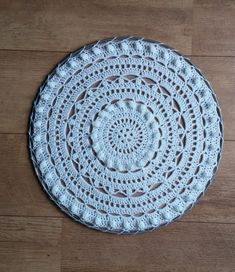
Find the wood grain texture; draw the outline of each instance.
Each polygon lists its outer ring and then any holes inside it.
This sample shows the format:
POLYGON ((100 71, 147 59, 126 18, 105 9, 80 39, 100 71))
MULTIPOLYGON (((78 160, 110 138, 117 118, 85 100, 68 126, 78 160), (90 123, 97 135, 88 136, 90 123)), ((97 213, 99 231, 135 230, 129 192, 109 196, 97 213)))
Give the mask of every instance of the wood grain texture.
POLYGON ((22 217, 0 217, 0 271, 3 272, 42 272, 40 271, 49 272, 60 271, 60 266, 61 254, 60 250, 61 244, 61 219, 54 219, 22 217))
MULTIPOLYGON (((4 143, 0 148, 0 168, 5 170, 0 173, 0 215, 35 216, 41 216, 66 217, 48 198, 43 191, 33 171, 29 157, 27 147, 27 136, 19 134, 12 135, 5 134, 0 136, 0 142, 4 143)), ((235 193, 234 180, 235 158, 235 141, 226 141, 224 149, 223 159, 214 183, 209 189, 207 193, 195 207, 181 219, 182 221, 201 222, 235 223, 235 206, 234 197, 235 193)))
POLYGON ((132 1, 127 1, 123 0, 119 1, 113 0, 98 1, 94 0, 64 1, 60 1, 56 0, 52 1, 17 1, 1 0, 0 11, 0 33, 1 37, 0 42, 0 48, 9 49, 63 51, 72 51, 88 42, 114 36, 143 36, 162 41, 176 47, 184 53, 191 54, 192 30, 192 0, 163 1, 140 0, 132 1))
POLYGON ((58 272, 98 272, 102 271, 113 272, 119 271, 136 272, 233 272, 235 265, 235 188, 234 184, 235 174, 235 18, 235 0, 176 0, 172 1, 158 0, 88 0, 0 0, 0 158, 0 272, 39 272, 43 271, 58 272), (34 174, 27 149, 27 130, 29 113, 38 88, 52 68, 70 52, 83 45, 103 38, 127 35, 140 36, 161 41, 177 49, 182 53, 192 57, 192 61, 199 67, 212 84, 221 105, 225 126, 225 144, 221 164, 214 182, 199 203, 179 221, 158 231, 135 236, 121 236, 106 234, 86 228, 66 217, 47 197, 34 174))
POLYGON ((212 224, 206 223, 202 224, 196 223, 186 223, 178 222, 171 225, 158 231, 135 236, 116 236, 108 234, 103 234, 97 231, 92 231, 67 219, 63 219, 62 246, 62 271, 67 272, 74 272, 79 270, 85 272, 99 271, 114 272, 124 271, 129 272, 135 271, 136 272, 157 272, 155 271, 167 272, 171 271, 178 272, 212 272, 232 272, 235 266, 235 245, 232 238, 234 234, 235 228, 235 224, 212 224))
POLYGON ((235 1, 231 0, 195 0, 193 8, 193 34, 192 53, 195 55, 220 56, 235 56, 235 1))

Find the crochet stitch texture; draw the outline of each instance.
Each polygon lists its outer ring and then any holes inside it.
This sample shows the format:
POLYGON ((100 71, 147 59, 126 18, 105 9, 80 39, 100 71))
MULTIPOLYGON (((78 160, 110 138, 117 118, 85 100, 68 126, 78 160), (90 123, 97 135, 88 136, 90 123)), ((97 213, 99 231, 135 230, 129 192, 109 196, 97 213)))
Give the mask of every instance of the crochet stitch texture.
POLYGON ((192 63, 176 51, 160 43, 146 39, 129 37, 105 40, 86 46, 67 57, 49 76, 41 87, 34 104, 30 119, 29 144, 32 160, 37 174, 45 190, 61 209, 74 219, 92 228, 114 233, 136 233, 154 229, 167 224, 178 218, 194 204, 203 194, 210 183, 218 167, 223 143, 223 127, 221 113, 214 93, 209 83, 192 63))

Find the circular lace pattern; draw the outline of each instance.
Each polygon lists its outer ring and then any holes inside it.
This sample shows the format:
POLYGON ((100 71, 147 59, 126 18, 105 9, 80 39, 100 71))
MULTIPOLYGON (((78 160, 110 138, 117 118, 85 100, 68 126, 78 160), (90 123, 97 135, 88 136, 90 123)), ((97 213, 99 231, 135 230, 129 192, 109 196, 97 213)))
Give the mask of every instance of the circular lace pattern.
POLYGON ((223 142, 223 128, 220 110, 214 93, 208 82, 191 62, 174 50, 156 42, 138 38, 116 38, 89 45, 70 55, 51 73, 41 88, 35 101, 30 121, 29 141, 32 160, 37 174, 44 188, 57 205, 74 219, 92 228, 115 233, 136 233, 154 229, 167 224, 179 217, 197 201, 210 183, 217 169, 223 142))

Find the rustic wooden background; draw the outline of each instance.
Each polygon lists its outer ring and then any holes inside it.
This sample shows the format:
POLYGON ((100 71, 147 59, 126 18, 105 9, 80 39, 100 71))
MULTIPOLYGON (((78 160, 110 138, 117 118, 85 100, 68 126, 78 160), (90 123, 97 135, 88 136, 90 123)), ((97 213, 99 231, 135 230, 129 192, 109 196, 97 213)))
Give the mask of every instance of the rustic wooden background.
POLYGON ((73 1, 67 0, 42 1, 0 0, 0 271, 15 272, 53 271, 71 272, 75 271, 134 272, 156 272, 177 271, 216 272, 235 271, 235 114, 235 1, 215 0, 186 0, 166 1, 136 0, 105 0, 97 1, 81 0, 73 1), (101 233, 84 227, 74 222, 57 209, 42 190, 33 172, 27 149, 27 123, 32 102, 39 86, 49 71, 69 52, 85 44, 95 40, 120 35, 135 35, 158 40, 168 44, 191 58, 194 63, 198 65, 212 83, 221 105, 225 124, 225 143, 222 161, 214 183, 199 204, 189 213, 177 222, 159 231, 135 236, 119 236, 101 233))

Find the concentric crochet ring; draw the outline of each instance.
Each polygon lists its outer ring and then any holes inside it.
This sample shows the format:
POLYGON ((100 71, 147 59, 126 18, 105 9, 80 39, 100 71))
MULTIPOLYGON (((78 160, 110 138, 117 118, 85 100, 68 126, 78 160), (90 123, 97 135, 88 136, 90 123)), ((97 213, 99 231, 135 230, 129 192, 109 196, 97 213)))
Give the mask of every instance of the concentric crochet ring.
POLYGON ((223 126, 221 114, 216 97, 209 83, 201 73, 191 62, 176 51, 160 43, 146 39, 129 37, 105 40, 85 46, 68 57, 56 67, 41 87, 31 113, 29 133, 29 146, 35 170, 44 189, 60 208, 74 219, 92 228, 113 233, 137 233, 155 229, 167 224, 178 218, 186 211, 192 207, 203 194, 214 177, 220 159, 223 142, 223 126))
POLYGON ((153 158, 158 146, 157 135, 159 135, 157 123, 152 112, 150 112, 144 104, 134 102, 133 100, 119 100, 118 102, 108 105, 98 114, 98 118, 92 123, 93 129, 92 128, 91 138, 93 142, 91 147, 94 149, 94 154, 96 153, 97 157, 106 167, 120 172, 140 170, 144 166, 153 158))

